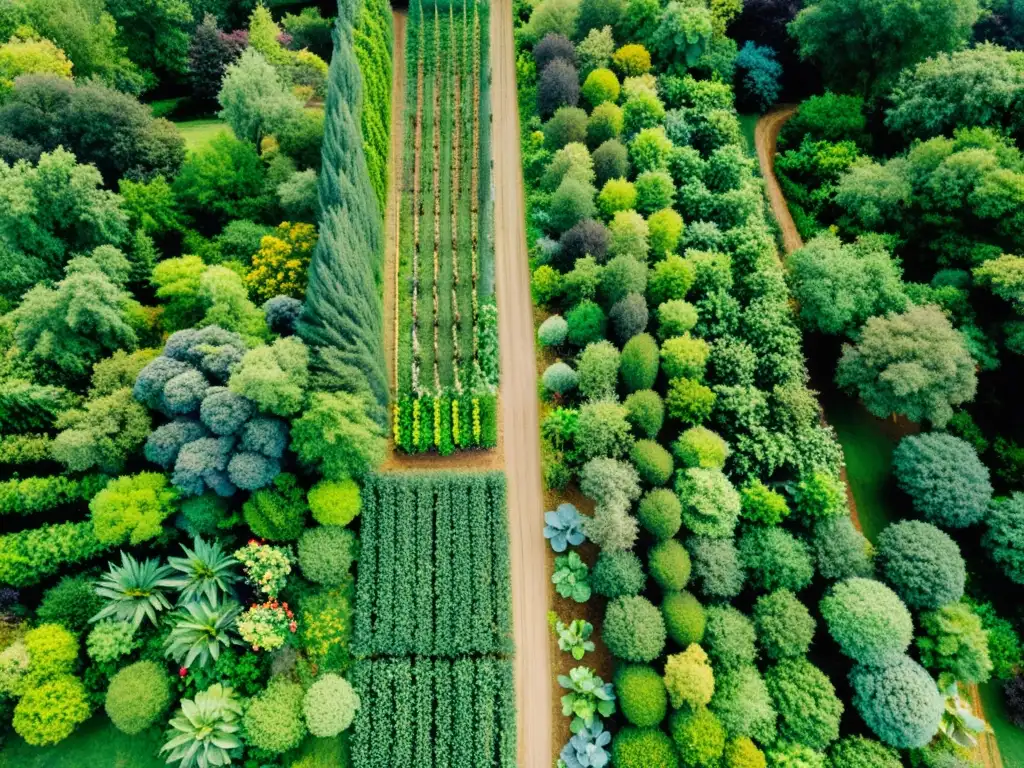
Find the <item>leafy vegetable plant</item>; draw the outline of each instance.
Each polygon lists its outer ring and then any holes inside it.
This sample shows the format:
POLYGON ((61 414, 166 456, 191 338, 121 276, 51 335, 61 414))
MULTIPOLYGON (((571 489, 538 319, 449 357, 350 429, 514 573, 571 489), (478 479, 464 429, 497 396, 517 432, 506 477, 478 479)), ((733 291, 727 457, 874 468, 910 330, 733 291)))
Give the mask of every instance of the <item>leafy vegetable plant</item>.
POLYGON ((555 571, 551 578, 559 595, 573 600, 578 603, 585 603, 591 597, 591 589, 588 578, 589 574, 589 569, 576 552, 572 552, 568 555, 558 557, 555 561, 555 571))

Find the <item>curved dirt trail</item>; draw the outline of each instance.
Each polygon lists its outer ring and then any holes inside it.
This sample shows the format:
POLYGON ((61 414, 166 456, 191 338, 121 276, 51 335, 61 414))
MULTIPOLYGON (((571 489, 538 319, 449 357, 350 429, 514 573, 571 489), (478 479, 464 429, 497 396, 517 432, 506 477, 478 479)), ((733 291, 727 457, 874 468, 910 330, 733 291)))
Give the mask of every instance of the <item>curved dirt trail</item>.
POLYGON ((495 210, 495 255, 501 365, 500 389, 502 397, 512 568, 512 585, 516 651, 515 663, 518 710, 518 765, 527 768, 545 768, 552 763, 552 677, 546 617, 549 605, 546 541, 543 537, 543 501, 540 457, 532 301, 529 287, 520 150, 519 121, 515 72, 511 0, 492 0, 490 26, 493 171, 495 210))
MULTIPOLYGON (((803 242, 791 215, 774 171, 777 137, 782 127, 796 112, 796 106, 784 105, 774 109, 760 118, 755 128, 755 144, 760 167, 770 205, 781 230, 784 252, 788 254, 802 247, 803 242)), ((974 756, 986 768, 1004 768, 997 742, 993 734, 989 733, 980 736, 974 756)), ((966 696, 974 713, 984 719, 984 714, 978 686, 973 684, 965 687, 966 696)), ((847 478, 845 465, 841 473, 849 502, 851 517, 857 529, 861 529, 855 499, 847 478)))

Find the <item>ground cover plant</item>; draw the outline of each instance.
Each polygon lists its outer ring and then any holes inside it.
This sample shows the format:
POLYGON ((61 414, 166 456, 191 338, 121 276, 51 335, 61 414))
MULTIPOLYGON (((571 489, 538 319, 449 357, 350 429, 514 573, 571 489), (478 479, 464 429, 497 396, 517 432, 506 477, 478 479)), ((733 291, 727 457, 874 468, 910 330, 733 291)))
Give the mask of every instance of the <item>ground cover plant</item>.
POLYGON ((407 86, 398 265, 395 276, 397 303, 395 354, 396 397, 392 417, 396 447, 409 453, 435 450, 443 454, 474 447, 494 447, 497 437, 495 394, 498 382, 497 313, 494 296, 493 209, 490 187, 489 5, 468 0, 412 3, 407 36, 407 86))
MULTIPOLYGON (((541 377, 544 472, 549 489, 575 486, 594 504, 581 523, 590 545, 578 551, 604 619, 591 632, 614 656, 613 706, 573 736, 559 757, 572 766, 583 747, 618 766, 667 766, 963 764, 969 754, 952 739, 944 718, 950 676, 968 682, 977 674, 985 642, 975 631, 962 666, 933 654, 937 639, 975 626, 961 614, 964 561, 955 543, 933 525, 892 526, 879 537, 878 555, 850 520, 841 475, 842 453, 808 384, 800 328, 735 111, 732 62, 738 47, 725 34, 734 11, 719 4, 630 2, 612 7, 549 1, 518 6, 517 45, 533 296, 543 312, 537 334, 551 368, 541 377), (579 91, 565 86, 566 72, 576 72, 579 91)), ((913 405, 938 416, 970 388, 971 363, 951 354, 947 379, 913 405)), ((809 295, 829 323, 842 327, 872 309, 854 290, 809 295)), ((886 348, 865 335, 849 376, 871 382, 872 351, 886 348)), ((940 476, 929 482, 908 471, 906 484, 923 489, 922 506, 952 492, 940 476)), ((879 302, 893 283, 865 243, 879 302)), ((939 350, 949 341, 945 328, 930 317, 920 319, 939 350)), ((835 260, 806 281, 813 288, 844 265, 835 260)), ((743 73, 735 81, 748 98, 760 84, 743 73)), ((606 674, 584 655, 579 676, 606 674)), ((984 491, 984 478, 972 470, 971 493, 984 491)))

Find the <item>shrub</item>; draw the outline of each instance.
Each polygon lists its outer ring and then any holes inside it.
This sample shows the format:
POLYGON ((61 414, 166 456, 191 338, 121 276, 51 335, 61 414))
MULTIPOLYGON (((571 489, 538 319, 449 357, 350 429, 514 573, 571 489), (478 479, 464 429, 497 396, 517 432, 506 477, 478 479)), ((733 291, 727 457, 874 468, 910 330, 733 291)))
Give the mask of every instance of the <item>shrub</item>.
POLYGON ((882 583, 871 579, 853 578, 836 583, 821 602, 820 608, 830 633, 844 654, 861 664, 882 665, 890 663, 902 656, 910 644, 913 634, 913 623, 910 613, 896 594, 882 583))
POLYGON ((925 746, 937 732, 944 710, 944 700, 931 676, 919 665, 907 657, 901 657, 893 663, 883 667, 855 666, 850 673, 850 681, 854 691, 852 703, 866 723, 883 742, 898 748, 912 748, 925 746))
POLYGON ((667 710, 667 694, 662 677, 651 667, 646 665, 628 664, 619 667, 614 678, 614 682, 618 705, 624 717, 632 724, 641 728, 656 727, 664 720, 667 710))
POLYGON ((228 516, 227 502, 212 492, 208 492, 199 496, 191 497, 182 502, 181 509, 186 528, 193 536, 215 534, 228 516))
POLYGON ((610 237, 609 252, 612 257, 622 257, 618 263, 619 269, 612 275, 602 274, 602 291, 609 301, 614 301, 622 295, 634 291, 643 292, 646 287, 647 276, 646 262, 649 249, 649 227, 641 215, 634 210, 616 211, 609 225, 610 237), (629 283, 620 286, 615 278, 620 276, 629 278, 629 283))
POLYGON ((1007 680, 1013 677, 1015 669, 1023 664, 1020 639, 1012 623, 996 613, 995 608, 989 603, 975 603, 971 600, 970 604, 975 612, 980 616, 982 625, 988 635, 988 647, 993 667, 993 676, 1000 680, 1007 680))
POLYGON ((813 544, 819 573, 826 579, 835 580, 854 576, 867 577, 873 575, 874 569, 873 561, 874 549, 861 532, 857 530, 849 516, 840 516, 819 521, 814 527, 813 544))
POLYGON ((779 528, 752 528, 742 535, 739 542, 739 557, 747 573, 748 583, 755 588, 769 592, 782 589, 798 592, 809 585, 814 575, 814 569, 807 546, 789 533, 779 528))
POLYGON ((838 738, 840 719, 844 708, 829 678, 819 669, 805 659, 786 659, 768 669, 765 676, 769 691, 779 716, 779 734, 781 738, 792 740, 813 749, 823 749, 838 738))
POLYGON ((767 758, 772 766, 794 766, 798 768, 828 768, 825 753, 812 749, 805 745, 791 741, 780 740, 767 752, 767 758))
POLYGON ((992 558, 1009 580, 1016 584, 1024 584, 1024 494, 1014 493, 1009 497, 993 503, 988 520, 988 529, 982 541, 992 558))
POLYGON ((251 700, 243 719, 243 726, 249 743, 253 746, 271 753, 281 753, 297 747, 306 735, 306 727, 303 720, 303 703, 304 693, 301 685, 280 677, 271 680, 266 689, 251 700))
POLYGON ((636 134, 629 144, 629 158, 636 173, 667 169, 673 146, 660 123, 658 113, 663 111, 657 98, 648 94, 642 94, 628 102, 624 110, 625 130, 627 134, 636 134))
POLYGON ((719 718, 729 735, 756 739, 761 744, 771 744, 776 738, 776 713, 765 683, 757 668, 752 665, 743 665, 716 675, 715 692, 709 707, 719 718))
POLYGON ((680 529, 682 522, 682 506, 677 495, 668 489, 658 488, 647 493, 641 500, 637 510, 637 516, 641 525, 656 538, 662 541, 671 540, 680 529))
POLYGON ((628 181, 624 178, 612 178, 605 182, 597 198, 598 211, 607 219, 612 219, 615 213, 622 211, 628 211, 636 208, 637 193, 633 183, 628 181))
POLYGON ((571 41, 564 35, 554 32, 549 32, 534 46, 533 55, 537 71, 541 71, 554 61, 560 59, 574 65, 576 61, 575 49, 571 41))
POLYGON ((634 444, 630 451, 630 458, 642 480, 652 486, 663 486, 671 479, 674 468, 672 456, 667 450, 654 440, 640 440, 634 444))
POLYGON ((360 705, 360 699, 348 681, 335 674, 326 674, 315 681, 306 692, 302 704, 308 730, 313 736, 323 738, 336 736, 350 726, 360 705))
POLYGON ((812 641, 816 626, 816 622, 806 607, 789 590, 779 590, 770 594, 759 597, 754 607, 754 620, 758 642, 767 657, 774 660, 806 655, 812 641))
POLYGON ((682 336, 666 339, 661 346, 661 366, 667 376, 672 379, 679 378, 686 378, 698 380, 703 378, 710 347, 703 339, 691 337, 688 333, 682 336))
POLYGON ((626 44, 615 51, 612 58, 614 66, 625 76, 635 76, 644 74, 651 69, 651 58, 644 46, 637 44, 626 44))
POLYGON ((614 397, 620 365, 620 353, 611 342, 601 341, 589 343, 580 355, 578 360, 579 388, 582 394, 591 399, 614 397))
POLYGON ((605 337, 607 321, 604 311, 594 301, 584 300, 579 303, 566 314, 566 319, 568 327, 568 341, 578 347, 584 347, 592 343, 597 342, 605 337))
POLYGON ((669 731, 681 757, 683 765, 695 768, 715 768, 724 752, 726 735, 723 726, 716 716, 705 707, 699 707, 692 710, 686 709, 675 712, 669 720, 669 731))
POLYGON ((697 468, 690 468, 678 473, 676 479, 676 491, 683 505, 683 524, 696 535, 723 538, 731 536, 738 518, 740 505, 739 495, 724 474, 717 470, 697 468))
POLYGON ((766 760, 763 752, 747 737, 733 738, 727 743, 723 757, 723 768, 766 768, 766 760))
POLYGON ((845 486, 839 478, 827 472, 816 470, 802 475, 793 492, 796 511, 806 520, 811 522, 830 517, 846 515, 848 512, 845 486))
POLYGON ((698 425, 707 420, 711 414, 716 398, 715 393, 709 388, 694 380, 686 378, 676 378, 669 381, 669 387, 666 397, 666 405, 668 413, 671 417, 689 425, 698 425))
POLYGON ((86 648, 88 657, 98 664, 104 664, 115 661, 121 657, 127 655, 133 651, 137 645, 135 638, 135 628, 130 624, 113 621, 103 621, 94 625, 86 640, 86 648))
POLYGON ((550 305, 563 291, 561 274, 548 265, 544 264, 536 268, 531 276, 531 294, 534 300, 538 305, 545 306, 550 305))
MULTIPOLYGON (((649 217, 659 211, 670 210, 675 198, 676 190, 671 177, 666 170, 649 170, 639 174, 635 182, 636 196, 636 207, 639 212, 649 217)), ((655 252, 658 256, 664 255, 667 250, 663 249, 655 252)), ((678 232, 681 237, 682 229, 680 218, 678 232)))
POLYGON ((572 64, 562 59, 556 59, 549 63, 541 72, 537 85, 538 111, 543 118, 551 115, 560 107, 576 107, 579 101, 580 89, 578 72, 572 64))
POLYGON ((612 323, 616 338, 620 343, 624 343, 645 330, 649 321, 649 314, 646 301, 640 293, 629 293, 613 305, 609 313, 609 318, 612 323))
POLYGON ((665 591, 682 590, 685 586, 689 579, 691 567, 690 558, 684 546, 678 541, 674 539, 667 539, 656 544, 649 550, 648 561, 648 572, 657 584, 665 591))
POLYGON ((684 647, 694 643, 700 643, 704 635, 706 623, 706 618, 703 606, 699 602, 690 592, 682 591, 667 591, 664 595, 661 608, 665 623, 668 637, 679 645, 684 647))
POLYGON ((15 707, 12 723, 14 729, 29 745, 40 746, 56 744, 69 736, 77 726, 89 719, 90 711, 86 691, 81 681, 69 675, 60 675, 36 687, 28 689, 15 707))
MULTIPOLYGON (((659 261, 676 251, 685 228, 682 217, 669 206, 662 209, 653 211, 648 218, 649 236, 649 245, 655 261, 659 261)), ((690 328, 684 328, 683 330, 666 335, 677 335, 690 328)), ((666 323, 663 319, 662 324, 666 323)))
POLYGON ((593 163, 589 151, 585 145, 578 143, 571 143, 555 152, 543 175, 541 182, 542 188, 549 191, 557 188, 565 178, 572 178, 585 184, 592 185, 594 181, 593 163))
POLYGON ((669 655, 666 660, 664 678, 670 702, 674 708, 689 707, 702 707, 710 703, 715 687, 715 679, 706 652, 697 644, 690 644, 683 652, 669 655))
POLYGON ((755 642, 756 637, 753 623, 741 612, 729 605, 715 605, 707 608, 704 641, 705 648, 716 665, 724 669, 731 669, 754 663, 757 653, 755 642))
POLYGON ((684 467, 695 467, 705 469, 722 469, 729 454, 728 444, 716 433, 704 427, 697 426, 686 430, 679 436, 672 446, 673 453, 684 467))
POLYGON ((677 300, 683 300, 695 281, 696 273, 692 265, 681 257, 675 254, 670 254, 653 266, 648 282, 647 291, 648 298, 651 304, 656 306, 668 301, 677 300))
POLYGON ((680 764, 672 742, 666 734, 657 728, 639 728, 627 727, 621 729, 615 736, 612 743, 612 760, 616 768, 678 768, 680 764))
POLYGON ((126 543, 137 544, 150 540, 160 534, 162 521, 172 512, 177 493, 168 486, 166 475, 156 472, 145 472, 137 475, 116 478, 94 496, 89 506, 97 539, 106 544, 117 545, 126 543))
POLYGON ((616 102, 619 96, 620 84, 614 73, 607 69, 599 68, 591 71, 587 76, 582 88, 582 93, 585 99, 594 107, 605 102, 616 102))
POLYGON ((740 490, 741 500, 741 518, 752 523, 770 526, 777 525, 788 516, 790 511, 784 497, 777 492, 769 488, 760 481, 755 479, 749 483, 740 490))
POLYGON ((567 364, 561 361, 557 361, 548 367, 542 375, 542 381, 546 390, 557 395, 563 396, 575 390, 579 382, 579 377, 576 371, 567 364))
POLYGON ((581 457, 585 460, 603 457, 619 458, 625 455, 631 448, 633 441, 624 406, 612 400, 599 400, 584 404, 579 410, 576 428, 575 439, 581 457))
POLYGON ((829 752, 830 768, 901 768, 903 764, 898 753, 894 750, 876 741, 860 736, 846 736, 831 746, 829 752))
POLYGON ((902 440, 893 455, 893 468, 900 488, 909 495, 915 510, 931 523, 945 527, 962 528, 979 522, 987 511, 992 494, 989 472, 968 442, 943 432, 907 436, 902 440))
POLYGON ((592 156, 597 184, 602 184, 611 179, 623 177, 630 171, 626 147, 617 139, 622 127, 622 119, 621 108, 607 103, 595 108, 588 125, 588 134, 591 144, 601 142, 593 152, 592 156))
POLYGON ((338 526, 321 526, 305 530, 300 537, 298 543, 298 551, 299 563, 303 573, 309 580, 329 586, 340 586, 348 580, 350 568, 356 558, 358 547, 356 536, 351 530, 338 526))
POLYGON ((552 315, 545 320, 540 326, 538 330, 538 339, 543 346, 548 347, 557 347, 565 342, 568 332, 568 325, 565 319, 559 315, 552 315))
POLYGON ((16 698, 24 693, 25 687, 27 682, 26 677, 30 661, 28 652, 23 641, 16 640, 0 652, 0 694, 8 698, 16 698))
POLYGON ((611 599, 606 608, 603 627, 603 639, 613 655, 626 661, 649 662, 660 656, 664 648, 666 635, 665 625, 660 611, 645 598, 638 596, 626 596, 611 599))
POLYGON ((638 595, 645 587, 647 576, 637 555, 630 551, 601 551, 591 573, 591 586, 594 592, 610 599, 621 597, 638 595))
POLYGON ((966 603, 958 602, 921 615, 921 635, 916 639, 922 665, 940 673, 940 682, 950 679, 969 684, 987 682, 994 667, 989 652, 989 633, 983 628, 981 619, 966 603))
POLYGON ((624 385, 628 391, 634 392, 651 389, 655 382, 659 368, 658 347, 653 337, 645 333, 640 333, 629 339, 623 347, 619 369, 620 374, 624 385))
POLYGON ((743 588, 745 577, 734 542, 729 538, 715 538, 704 536, 692 536, 687 540, 686 545, 691 556, 692 576, 702 594, 711 599, 730 599, 736 597, 743 588))
POLYGON ((77 663, 79 647, 76 636, 60 625, 54 624, 42 624, 24 634, 23 641, 29 657, 28 680, 30 685, 74 672, 77 663))
POLYGON ((243 514, 246 523, 256 536, 272 541, 293 541, 303 532, 308 507, 302 489, 295 476, 289 473, 281 473, 274 479, 272 487, 258 490, 253 493, 243 506, 243 514))
POLYGON ((103 607, 102 601, 96 594, 91 580, 83 576, 69 576, 63 578, 58 584, 45 592, 36 613, 38 620, 44 623, 59 624, 75 632, 81 632, 88 627, 89 619, 103 607))
POLYGON ((928 610, 959 600, 963 593, 966 576, 964 562, 957 545, 949 536, 930 524, 917 521, 903 521, 887 527, 878 537, 878 560, 882 577, 911 609, 928 610))
POLYGON ((314 485, 307 494, 307 500, 314 520, 325 526, 345 526, 358 516, 361 506, 359 485, 349 479, 339 481, 323 480, 314 485))
POLYGON ((594 200, 595 191, 591 185, 571 177, 565 177, 550 198, 549 207, 549 221, 556 232, 564 232, 583 220, 593 218, 596 211, 594 200))
MULTIPOLYGON (((627 396, 624 402, 627 413, 627 418, 631 424, 641 435, 651 439, 656 438, 664 423, 664 404, 660 396, 651 389, 642 389, 633 392, 627 396)), ((624 364, 620 363, 620 374, 624 368, 624 364)))
POLYGON ((131 735, 140 733, 158 721, 166 711, 171 701, 169 678, 164 669, 153 661, 143 660, 123 668, 112 678, 105 698, 105 710, 115 727, 124 733, 131 735))
POLYGON ((542 126, 546 145, 552 152, 572 142, 584 142, 586 138, 587 116, 585 111, 577 107, 565 106, 557 109, 552 117, 542 126))

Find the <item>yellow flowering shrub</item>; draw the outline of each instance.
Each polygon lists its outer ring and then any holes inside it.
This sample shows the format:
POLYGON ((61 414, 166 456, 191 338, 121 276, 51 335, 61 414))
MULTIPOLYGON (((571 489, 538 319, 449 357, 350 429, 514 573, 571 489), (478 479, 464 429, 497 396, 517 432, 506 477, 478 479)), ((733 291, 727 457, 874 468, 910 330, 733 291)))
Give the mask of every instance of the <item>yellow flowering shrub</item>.
POLYGON ((302 299, 307 283, 307 271, 317 240, 317 232, 312 224, 284 222, 276 228, 274 234, 262 237, 259 251, 253 256, 252 267, 245 277, 247 286, 257 301, 262 302, 278 295, 284 295, 302 299))

